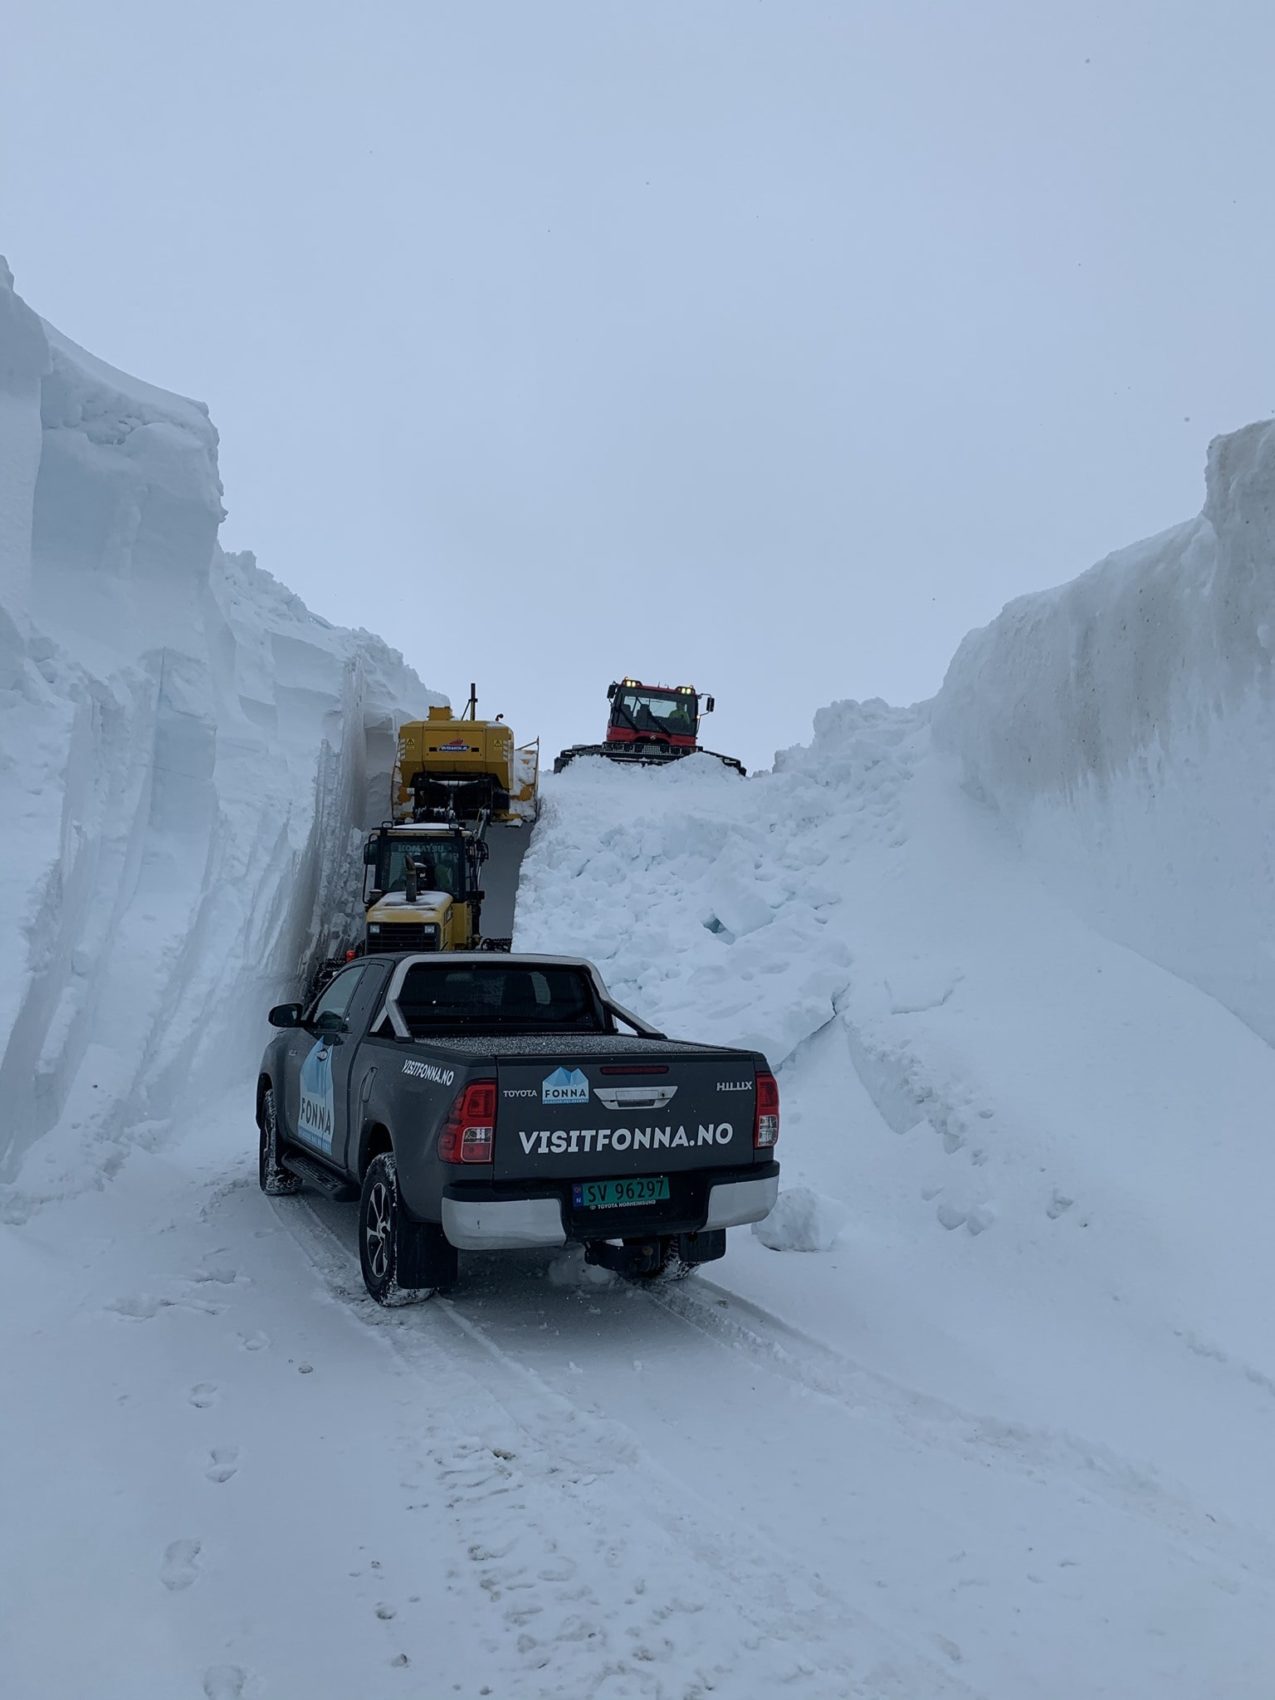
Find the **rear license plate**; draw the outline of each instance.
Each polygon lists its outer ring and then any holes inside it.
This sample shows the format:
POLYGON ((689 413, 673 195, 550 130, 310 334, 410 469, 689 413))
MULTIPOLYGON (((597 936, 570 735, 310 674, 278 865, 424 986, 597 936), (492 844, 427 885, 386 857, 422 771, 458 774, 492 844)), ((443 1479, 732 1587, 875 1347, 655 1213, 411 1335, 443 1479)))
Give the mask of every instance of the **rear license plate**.
POLYGON ((575 1209, 608 1209, 666 1201, 670 1195, 668 1178, 663 1176, 648 1177, 572 1184, 572 1202, 575 1209))

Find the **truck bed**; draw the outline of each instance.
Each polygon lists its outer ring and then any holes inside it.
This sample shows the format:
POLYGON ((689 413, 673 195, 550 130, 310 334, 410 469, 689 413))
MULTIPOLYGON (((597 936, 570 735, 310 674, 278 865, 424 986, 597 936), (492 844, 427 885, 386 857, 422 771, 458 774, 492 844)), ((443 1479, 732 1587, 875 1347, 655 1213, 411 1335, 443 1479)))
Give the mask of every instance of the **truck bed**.
MULTIPOLYGON (((605 1055, 617 1057, 662 1054, 697 1056, 718 1056, 725 1059, 746 1054, 737 1050, 663 1038, 582 1032, 531 1033, 489 1032, 413 1039, 409 1044, 414 1048, 470 1059, 489 1057, 501 1059, 573 1056, 583 1057, 605 1055)), ((399 1041, 405 1050, 409 1042, 399 1041)))

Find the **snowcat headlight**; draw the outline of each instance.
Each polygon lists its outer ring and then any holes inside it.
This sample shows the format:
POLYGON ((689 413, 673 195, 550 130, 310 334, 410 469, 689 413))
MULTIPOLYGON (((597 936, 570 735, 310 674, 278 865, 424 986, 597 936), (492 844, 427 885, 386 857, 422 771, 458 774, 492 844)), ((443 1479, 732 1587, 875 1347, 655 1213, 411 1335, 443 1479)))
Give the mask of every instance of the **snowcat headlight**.
POLYGON ((381 930, 380 924, 370 924, 368 930, 370 934, 379 934, 381 930))

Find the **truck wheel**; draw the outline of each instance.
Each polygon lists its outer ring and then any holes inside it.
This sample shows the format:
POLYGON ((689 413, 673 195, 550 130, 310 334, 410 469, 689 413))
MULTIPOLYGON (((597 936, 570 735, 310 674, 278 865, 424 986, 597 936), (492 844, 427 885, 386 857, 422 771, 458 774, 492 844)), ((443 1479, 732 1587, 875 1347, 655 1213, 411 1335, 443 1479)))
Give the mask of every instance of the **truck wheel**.
POLYGON ((273 1088, 269 1086, 263 1095, 259 1117, 259 1184, 262 1192, 270 1196, 285 1196, 295 1194, 301 1187, 301 1180, 284 1169, 278 1160, 278 1128, 276 1104, 273 1088))
MULTIPOLYGON (((400 1287, 397 1277, 401 1251, 415 1249, 403 1246, 406 1239, 420 1232, 417 1225, 407 1220, 400 1203, 395 1160, 392 1153, 384 1152, 373 1158, 364 1177, 359 1208, 359 1242, 362 1273, 368 1294, 379 1304, 389 1307, 421 1302, 431 1297, 436 1289, 432 1287, 400 1287)), ((403 1260, 410 1264, 414 1259, 409 1256, 403 1260)))

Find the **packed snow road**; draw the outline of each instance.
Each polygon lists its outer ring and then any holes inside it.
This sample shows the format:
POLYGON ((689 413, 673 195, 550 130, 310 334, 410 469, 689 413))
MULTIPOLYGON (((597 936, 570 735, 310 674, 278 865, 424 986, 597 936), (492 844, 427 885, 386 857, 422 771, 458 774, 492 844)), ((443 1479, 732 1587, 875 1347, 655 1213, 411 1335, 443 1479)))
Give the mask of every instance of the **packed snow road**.
POLYGON ((1275 1556, 1261 1539, 1204 1514, 1144 1469, 1067 1435, 991 1420, 910 1389, 738 1295, 779 1260, 746 1237, 715 1279, 649 1292, 585 1270, 573 1254, 468 1258, 458 1294, 411 1311, 382 1312, 362 1294, 350 1209, 315 1198, 262 1199, 239 1098, 213 1108, 178 1148, 120 1173, 109 1195, 86 1195, 27 1223, 10 1238, 9 1288, 30 1294, 22 1331, 5 1346, 11 1376, 47 1395, 15 1410, 0 1468, 0 1492, 25 1534, 4 1551, 5 1642, 13 1692, 56 1696, 437 1696, 755 1697, 1092 1695, 1256 1696, 1267 1692, 1253 1632, 1275 1605, 1275 1556), (32 1457, 56 1458, 58 1468, 31 1475, 32 1457))

